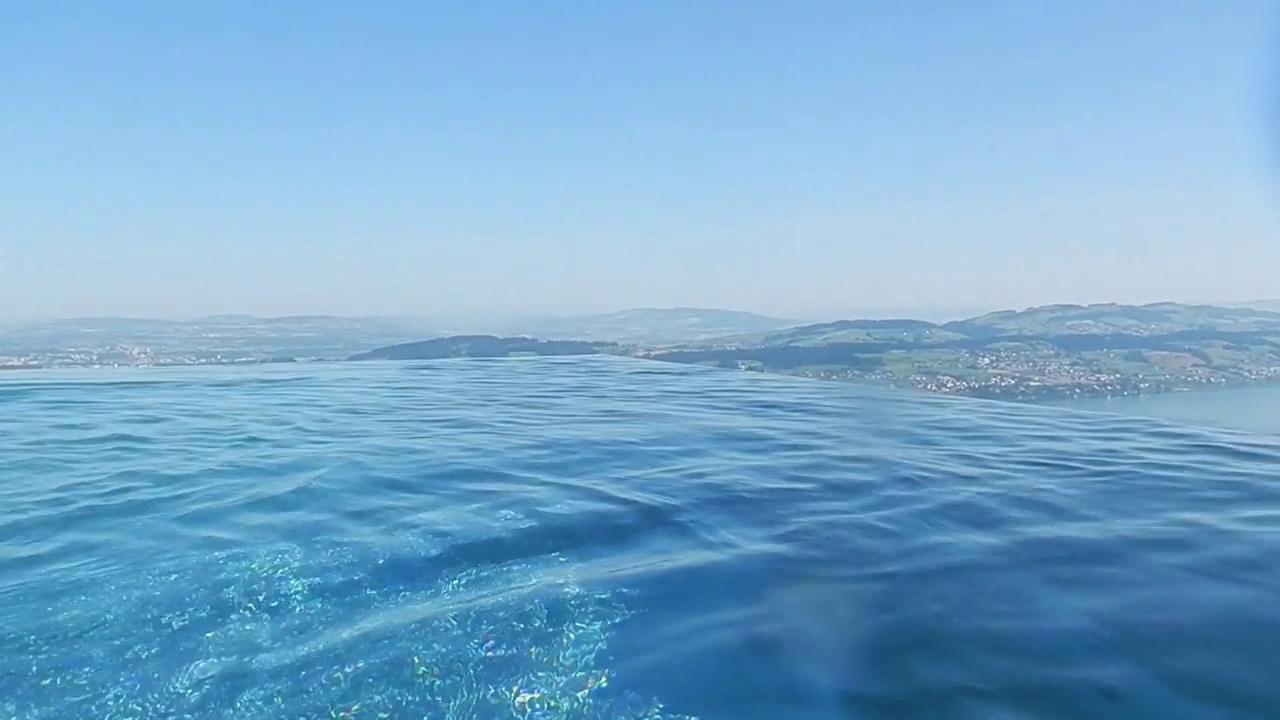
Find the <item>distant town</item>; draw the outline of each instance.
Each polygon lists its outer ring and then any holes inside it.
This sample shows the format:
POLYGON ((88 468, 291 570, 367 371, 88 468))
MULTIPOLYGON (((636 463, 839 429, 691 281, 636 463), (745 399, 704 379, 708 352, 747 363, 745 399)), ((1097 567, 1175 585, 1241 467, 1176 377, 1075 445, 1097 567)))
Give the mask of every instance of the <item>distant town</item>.
POLYGON ((1133 395, 1280 382, 1280 313, 1261 309, 1161 303, 1149 305, 1059 305, 996 313, 940 324, 917 320, 849 320, 809 325, 733 311, 687 309, 631 311, 533 327, 555 336, 532 332, 508 335, 431 333, 421 323, 317 317, 261 319, 233 316, 188 323, 102 319, 71 321, 0 330, 0 369, 138 367, 237 365, 307 361, 398 360, 529 355, 610 355, 916 389, 935 393, 1025 401, 1133 395))
POLYGON ((932 368, 922 367, 915 372, 903 372, 886 369, 862 370, 857 368, 800 370, 795 375, 820 379, 865 382, 895 387, 911 387, 930 392, 996 399, 1025 400, 1049 400, 1090 397, 1113 397, 1227 387, 1280 381, 1280 364, 1273 366, 1218 368, 1192 365, 1179 372, 1170 373, 1155 371, 1126 372, 1090 366, 1077 358, 1046 356, 1034 353, 976 351, 958 354, 953 364, 939 363, 932 368))
POLYGON ((250 355, 198 354, 165 354, 144 346, 108 346, 100 348, 91 348, 68 351, 46 351, 24 354, 0 356, 0 370, 79 368, 158 367, 175 366, 257 364, 272 362, 295 362, 296 358, 261 358, 250 355))

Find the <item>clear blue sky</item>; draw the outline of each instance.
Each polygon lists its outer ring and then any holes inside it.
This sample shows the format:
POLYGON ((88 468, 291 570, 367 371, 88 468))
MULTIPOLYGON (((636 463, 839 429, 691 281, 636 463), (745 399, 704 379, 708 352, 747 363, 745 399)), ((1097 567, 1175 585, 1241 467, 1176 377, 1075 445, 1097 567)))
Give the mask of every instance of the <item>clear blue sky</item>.
POLYGON ((267 314, 501 314, 602 311, 634 306, 715 305, 812 318, 892 308, 990 308, 1056 302, 1247 299, 1280 294, 1280 7, 1261 0, 875 2, 714 0, 633 2, 145 2, 0 2, 0 316, 267 314))

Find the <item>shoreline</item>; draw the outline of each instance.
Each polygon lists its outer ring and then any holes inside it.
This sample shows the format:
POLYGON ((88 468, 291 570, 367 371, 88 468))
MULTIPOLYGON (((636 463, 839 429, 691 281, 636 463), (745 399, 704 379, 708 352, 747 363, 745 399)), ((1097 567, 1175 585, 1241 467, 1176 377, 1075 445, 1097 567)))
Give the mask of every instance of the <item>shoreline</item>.
MULTIPOLYGON (((1045 405, 1064 405, 1167 396, 1216 394, 1225 392, 1280 387, 1280 376, 1225 382, 1179 383, 1174 379, 1161 382, 1140 378, 1136 390, 1121 390, 1111 385, 1116 379, 1105 385, 1036 383, 1032 381, 1020 383, 1016 377, 1008 376, 1010 383, 972 385, 948 375, 885 378, 855 374, 780 371, 756 366, 732 368, 712 363, 688 363, 630 353, 596 353, 676 365, 692 365, 739 372, 751 372, 837 383, 917 391, 927 394, 1045 405)), ((277 357, 268 359, 248 358, 202 362, 168 362, 129 364, 44 365, 40 364, 0 365, 0 375, 37 371, 92 371, 136 368, 145 369, 161 369, 249 367, 268 365, 300 365, 346 363, 352 360, 340 358, 310 358, 304 359, 277 357)))

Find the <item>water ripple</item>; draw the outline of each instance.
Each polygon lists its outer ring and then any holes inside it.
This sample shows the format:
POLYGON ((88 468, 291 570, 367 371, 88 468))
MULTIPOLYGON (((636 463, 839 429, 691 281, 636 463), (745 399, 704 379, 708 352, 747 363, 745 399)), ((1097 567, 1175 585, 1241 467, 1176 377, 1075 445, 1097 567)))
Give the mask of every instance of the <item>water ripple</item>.
POLYGON ((0 660, 0 716, 19 718, 114 717, 751 718, 1280 718, 1280 567, 1280 448, 1274 438, 1196 429, 1139 419, 893 392, 620 359, 599 358, 21 373, 0 381, 0 660))

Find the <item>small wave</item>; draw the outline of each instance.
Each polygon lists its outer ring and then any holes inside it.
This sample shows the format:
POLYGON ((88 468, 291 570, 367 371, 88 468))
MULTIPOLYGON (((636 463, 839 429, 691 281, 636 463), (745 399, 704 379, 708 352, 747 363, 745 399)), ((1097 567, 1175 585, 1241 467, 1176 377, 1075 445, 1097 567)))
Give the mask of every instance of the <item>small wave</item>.
POLYGON ((1274 599, 1279 596, 1280 445, 1272 439, 1128 418, 597 358, 591 359, 309 366, 282 376, 267 368, 201 369, 146 382, 28 380, 1 388, 0 454, 0 714, 6 717, 292 717, 585 718, 1090 718, 1243 720, 1270 716, 1280 704, 1274 599))

